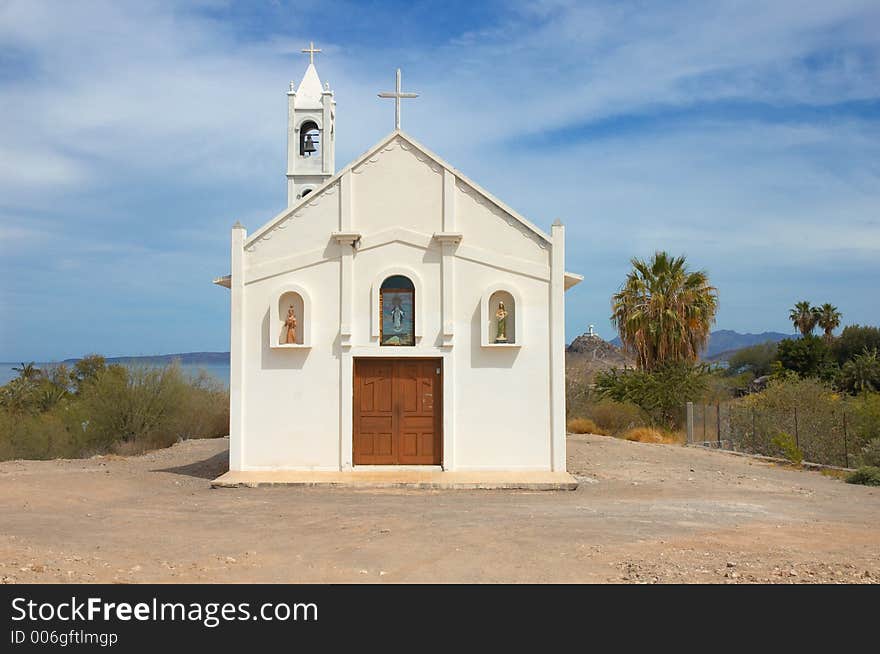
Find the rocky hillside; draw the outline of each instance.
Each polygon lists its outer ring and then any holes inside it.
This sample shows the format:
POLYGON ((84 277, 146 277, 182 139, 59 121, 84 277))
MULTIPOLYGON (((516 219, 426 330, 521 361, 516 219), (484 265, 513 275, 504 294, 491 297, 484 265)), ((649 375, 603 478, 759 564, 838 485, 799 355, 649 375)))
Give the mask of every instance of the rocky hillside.
POLYGON ((590 383, 594 374, 598 371, 616 367, 633 366, 635 362, 619 348, 604 340, 597 335, 585 333, 575 338, 566 349, 566 376, 569 381, 590 383))

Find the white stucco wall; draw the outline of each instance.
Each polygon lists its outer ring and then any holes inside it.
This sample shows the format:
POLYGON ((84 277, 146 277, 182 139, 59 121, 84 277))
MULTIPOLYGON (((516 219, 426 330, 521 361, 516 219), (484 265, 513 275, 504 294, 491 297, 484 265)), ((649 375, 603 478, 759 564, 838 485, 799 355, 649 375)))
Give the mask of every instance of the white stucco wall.
POLYGON ((252 469, 297 468, 338 469, 338 431, 339 395, 332 390, 339 386, 339 368, 335 354, 339 309, 338 294, 324 290, 338 287, 339 264, 333 260, 244 286, 246 323, 244 381, 244 412, 245 440, 243 450, 245 466, 252 469), (308 292, 311 300, 310 325, 299 324, 297 329, 310 329, 311 348, 271 349, 270 340, 278 341, 278 325, 270 325, 270 308, 277 300, 280 289, 293 282, 308 292))
POLYGON ((551 326, 556 319, 551 313, 551 279, 562 274, 551 267, 551 244, 545 237, 479 194, 472 185, 399 135, 341 173, 308 202, 299 203, 244 242, 242 302, 232 313, 241 317, 241 387, 232 391, 240 399, 240 428, 232 427, 233 469, 345 469, 351 466, 351 377, 354 358, 365 356, 416 356, 444 359, 443 466, 448 469, 560 469, 554 461, 554 412, 552 376, 551 326), (417 346, 413 347, 379 347, 373 326, 375 287, 387 274, 410 274, 416 285, 417 346), (278 337, 269 311, 282 291, 292 285, 307 291, 312 323, 297 326, 309 331, 309 347, 272 348, 269 341, 278 337), (508 346, 486 345, 489 316, 483 316, 483 294, 494 288, 508 289, 516 299, 516 343, 508 346), (350 306, 349 330, 344 326, 350 306))

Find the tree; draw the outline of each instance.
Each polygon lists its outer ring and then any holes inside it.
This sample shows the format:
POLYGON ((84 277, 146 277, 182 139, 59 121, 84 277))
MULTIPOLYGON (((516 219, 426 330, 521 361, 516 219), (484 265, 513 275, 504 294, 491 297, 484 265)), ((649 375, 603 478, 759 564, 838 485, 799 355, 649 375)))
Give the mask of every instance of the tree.
POLYGON ((768 374, 772 371, 772 364, 777 358, 777 343, 770 341, 740 349, 730 356, 728 362, 728 374, 733 375, 748 371, 753 373, 756 378, 768 374))
POLYGON ((782 368, 795 372, 802 378, 816 377, 827 381, 833 378, 837 370, 829 349, 824 340, 811 334, 807 334, 799 339, 784 339, 777 344, 777 359, 782 368))
POLYGON ((812 334, 819 320, 819 312, 818 308, 812 306, 809 301, 802 301, 796 303, 790 311, 789 317, 796 329, 805 337, 812 334))
POLYGON ((825 303, 819 307, 813 309, 818 313, 817 324, 823 330, 826 343, 831 343, 833 339, 833 330, 839 326, 842 315, 837 308, 829 303, 825 303))
POLYGON ((832 351, 838 363, 842 366, 849 360, 862 353, 866 349, 871 350, 875 349, 880 350, 880 328, 868 326, 861 326, 857 324, 846 326, 838 337, 833 341, 832 351))
POLYGON ((657 252, 649 262, 634 257, 631 261, 633 267, 620 291, 612 297, 612 321, 626 350, 635 355, 638 369, 650 370, 668 363, 696 361, 708 342, 709 330, 714 323, 717 306, 717 289, 710 285, 706 271, 688 271, 685 257, 673 257, 665 252, 657 252))
POLYGON ((77 394, 81 393, 85 385, 94 381, 103 370, 107 367, 105 357, 97 354, 91 354, 85 356, 76 362, 71 377, 77 394))
POLYGON ((652 424, 658 424, 672 428, 680 425, 686 401, 698 400, 706 392, 709 376, 706 365, 693 365, 683 362, 675 362, 661 365, 650 371, 629 368, 621 369, 614 368, 598 372, 596 376, 595 389, 601 397, 621 402, 628 402, 634 404, 644 411, 652 424))
POLYGON ((841 387, 849 392, 865 394, 880 389, 880 356, 877 349, 868 350, 866 347, 863 352, 845 363, 841 371, 841 387))

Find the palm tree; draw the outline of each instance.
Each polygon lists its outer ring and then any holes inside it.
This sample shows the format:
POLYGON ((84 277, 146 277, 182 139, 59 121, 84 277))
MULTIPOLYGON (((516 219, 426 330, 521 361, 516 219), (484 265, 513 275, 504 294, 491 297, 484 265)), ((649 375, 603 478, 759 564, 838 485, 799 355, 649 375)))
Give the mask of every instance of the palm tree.
POLYGON ((620 291, 612 297, 612 323, 617 329, 624 347, 636 356, 638 368, 649 370, 668 362, 694 362, 708 342, 709 330, 714 323, 718 300, 716 288, 710 285, 707 273, 703 271, 688 271, 685 257, 672 257, 666 252, 657 252, 649 262, 634 257, 631 261, 633 267, 620 291))
POLYGON ((844 387, 854 392, 866 394, 871 391, 876 391, 880 386, 880 356, 877 349, 869 350, 866 346, 862 353, 857 355, 845 363, 842 369, 842 380, 844 387))
POLYGON ((789 317, 796 329, 804 336, 811 335, 817 324, 819 317, 819 312, 818 308, 812 306, 809 301, 802 301, 796 303, 790 311, 789 317))
POLYGON ((830 343, 833 338, 833 330, 837 328, 840 324, 842 315, 837 308, 829 303, 826 303, 815 309, 818 313, 817 325, 824 331, 824 337, 826 341, 830 343))

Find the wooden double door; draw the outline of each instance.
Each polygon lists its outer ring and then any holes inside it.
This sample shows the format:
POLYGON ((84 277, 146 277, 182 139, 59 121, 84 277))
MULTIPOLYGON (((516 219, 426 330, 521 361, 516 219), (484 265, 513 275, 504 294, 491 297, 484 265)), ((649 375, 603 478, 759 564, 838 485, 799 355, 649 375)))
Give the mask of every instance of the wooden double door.
POLYGON ((356 358, 354 362, 353 457, 354 465, 374 464, 379 465, 441 465, 442 359, 414 359, 356 358))

